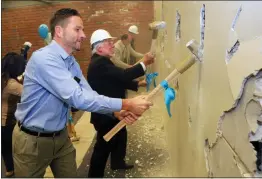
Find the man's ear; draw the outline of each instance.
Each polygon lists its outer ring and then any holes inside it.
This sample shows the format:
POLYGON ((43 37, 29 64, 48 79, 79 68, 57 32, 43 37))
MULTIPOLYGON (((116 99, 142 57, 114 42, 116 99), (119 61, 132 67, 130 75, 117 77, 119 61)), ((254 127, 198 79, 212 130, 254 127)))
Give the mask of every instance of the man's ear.
POLYGON ((63 28, 62 27, 58 25, 59 26, 55 26, 55 31, 58 37, 61 38, 63 37, 63 28))
POLYGON ((101 45, 99 45, 96 50, 97 52, 101 53, 102 51, 101 45))

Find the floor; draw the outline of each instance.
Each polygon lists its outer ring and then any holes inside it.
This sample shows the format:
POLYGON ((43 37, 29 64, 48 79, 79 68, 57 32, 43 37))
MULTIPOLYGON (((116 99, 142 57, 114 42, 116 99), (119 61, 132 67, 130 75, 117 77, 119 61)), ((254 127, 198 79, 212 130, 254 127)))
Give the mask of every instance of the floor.
MULTIPOLYGON (((154 105, 150 111, 146 112, 142 118, 134 124, 127 127, 128 133, 128 143, 127 154, 126 159, 127 163, 134 163, 135 165, 134 169, 123 171, 112 171, 109 167, 109 161, 106 168, 105 173, 105 177, 155 177, 171 177, 172 173, 169 169, 170 162, 170 158, 167 149, 167 142, 166 144, 163 122, 157 111, 158 110, 157 105, 154 105)), ((84 158, 83 163, 79 166, 78 171, 79 177, 86 177, 88 172, 89 167, 89 163, 91 156, 93 147, 95 140, 94 140, 88 150, 84 158)), ((130 92, 129 95, 132 96, 135 94, 130 92)))
MULTIPOLYGON (((127 127, 128 133, 128 146, 126 159, 127 163, 134 163, 135 167, 133 169, 125 171, 112 171, 107 164, 105 172, 105 177, 171 177, 172 173, 169 169, 170 162, 170 158, 167 149, 167 144, 165 139, 165 135, 163 121, 159 115, 158 111, 157 105, 154 105, 151 110, 145 113, 136 123, 132 125, 127 127)), ((87 177, 89 167, 89 163, 92 153, 93 147, 95 140, 95 131, 92 125, 89 123, 90 113, 86 112, 78 112, 79 119, 75 127, 78 135, 81 137, 80 141, 74 143, 77 153, 76 160, 78 168, 78 177, 87 177)), ((46 171, 45 178, 52 178, 53 176, 49 166, 46 171)), ((129 92, 129 97, 136 95, 135 93, 129 92)), ((2 164, 2 177, 4 173, 4 168, 2 164)), ((142 90, 138 93, 144 93, 142 90)))

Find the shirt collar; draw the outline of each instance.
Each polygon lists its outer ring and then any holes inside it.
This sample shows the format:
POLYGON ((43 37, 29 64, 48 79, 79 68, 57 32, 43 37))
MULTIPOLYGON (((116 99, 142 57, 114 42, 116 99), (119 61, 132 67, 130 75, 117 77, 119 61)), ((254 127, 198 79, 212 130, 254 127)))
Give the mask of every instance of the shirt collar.
POLYGON ((58 54, 61 55, 61 56, 63 59, 64 60, 68 59, 69 57, 72 58, 72 55, 69 55, 58 43, 54 40, 53 39, 50 45, 50 47, 56 51, 57 51, 58 54))

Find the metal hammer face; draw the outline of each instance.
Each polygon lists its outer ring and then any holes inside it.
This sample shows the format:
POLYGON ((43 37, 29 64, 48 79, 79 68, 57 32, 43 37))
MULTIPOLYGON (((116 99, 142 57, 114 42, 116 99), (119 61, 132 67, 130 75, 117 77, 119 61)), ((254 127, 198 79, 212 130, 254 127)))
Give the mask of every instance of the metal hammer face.
POLYGON ((155 21, 149 24, 149 29, 151 30, 155 30, 164 29, 166 26, 166 22, 164 21, 155 21))
POLYGON ((199 48, 200 46, 198 42, 194 39, 190 40, 186 45, 186 46, 194 56, 195 56, 196 60, 201 61, 198 54, 199 54, 199 48))
POLYGON ((177 68, 177 69, 181 74, 191 67, 196 61, 201 61, 198 55, 199 50, 199 46, 200 46, 196 41, 196 40, 192 39, 194 40, 189 41, 186 45, 187 47, 193 55, 193 56, 186 60, 182 61, 180 65, 177 68))

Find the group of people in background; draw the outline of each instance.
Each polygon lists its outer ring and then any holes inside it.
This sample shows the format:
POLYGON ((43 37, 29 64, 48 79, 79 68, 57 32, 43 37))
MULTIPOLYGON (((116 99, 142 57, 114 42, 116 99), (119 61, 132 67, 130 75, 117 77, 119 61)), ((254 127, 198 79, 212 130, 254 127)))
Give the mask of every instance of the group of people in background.
POLYGON ((130 26, 127 33, 121 36, 119 40, 114 44, 116 38, 112 37, 109 32, 102 29, 96 30, 90 38, 90 44, 92 48, 91 62, 88 69, 88 83, 83 76, 78 63, 72 55, 73 51, 79 51, 82 43, 86 37, 83 31, 83 21, 78 11, 70 8, 65 8, 57 11, 50 21, 52 41, 47 43, 47 46, 35 51, 28 61, 28 51, 32 45, 29 41, 24 43, 20 54, 13 52, 7 53, 2 60, 1 88, 2 100, 2 155, 6 168, 6 177, 16 176, 17 177, 43 177, 47 166, 50 166, 55 177, 77 177, 76 171, 75 150, 71 141, 77 141, 81 138, 75 134, 74 123, 77 110, 91 111, 91 122, 97 132, 97 138, 90 164, 89 177, 103 177, 106 161, 111 153, 111 166, 112 170, 121 169, 130 169, 134 166, 125 163, 127 139, 127 132, 125 127, 108 143, 101 137, 115 126, 119 120, 123 120, 128 124, 134 123, 141 114, 153 104, 146 100, 146 96, 140 96, 126 100, 126 89, 137 91, 140 87, 146 86, 145 80, 136 80, 145 74, 147 66, 154 62, 154 56, 148 53, 144 54, 139 53, 134 50, 134 38, 139 33, 136 25, 130 26))

